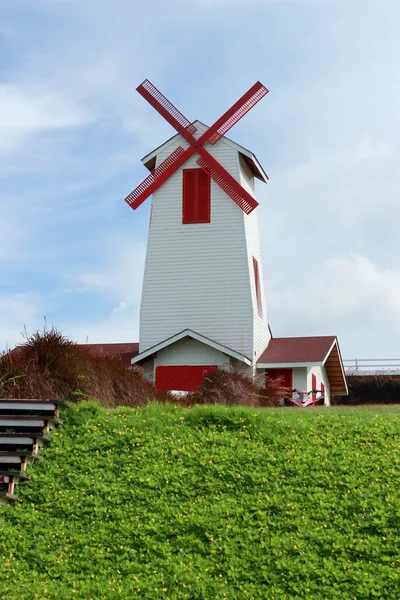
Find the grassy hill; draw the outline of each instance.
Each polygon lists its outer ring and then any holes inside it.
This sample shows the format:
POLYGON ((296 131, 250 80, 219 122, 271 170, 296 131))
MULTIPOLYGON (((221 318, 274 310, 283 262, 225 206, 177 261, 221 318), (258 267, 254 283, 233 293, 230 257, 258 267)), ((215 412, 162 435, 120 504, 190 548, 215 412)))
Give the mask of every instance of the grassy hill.
POLYGON ((228 599, 369 599, 374 597, 397 600, 400 596, 400 480, 399 457, 400 411, 394 407, 386 411, 376 408, 311 410, 226 408, 218 406, 187 409, 168 405, 150 405, 137 409, 121 408, 108 410, 89 402, 69 406, 64 413, 65 425, 53 434, 53 441, 31 470, 33 478, 19 487, 17 505, 0 509, 0 598, 5 600, 62 599, 228 599))

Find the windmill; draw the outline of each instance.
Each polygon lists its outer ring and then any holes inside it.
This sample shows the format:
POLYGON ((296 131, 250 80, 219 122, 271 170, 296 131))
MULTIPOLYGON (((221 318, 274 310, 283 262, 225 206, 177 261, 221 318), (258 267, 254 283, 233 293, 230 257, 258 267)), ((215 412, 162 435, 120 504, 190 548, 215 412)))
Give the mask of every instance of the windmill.
POLYGON ((132 362, 144 365, 162 388, 182 389, 170 382, 191 373, 196 381, 208 370, 239 360, 254 367, 258 358, 267 346, 270 338, 263 287, 263 278, 255 194, 255 177, 266 183, 268 178, 254 154, 226 137, 227 132, 269 92, 259 81, 209 128, 198 120, 191 123, 150 81, 146 80, 136 89, 178 133, 142 160, 151 174, 125 198, 126 202, 135 210, 152 194, 152 204, 140 314, 140 353, 132 362))

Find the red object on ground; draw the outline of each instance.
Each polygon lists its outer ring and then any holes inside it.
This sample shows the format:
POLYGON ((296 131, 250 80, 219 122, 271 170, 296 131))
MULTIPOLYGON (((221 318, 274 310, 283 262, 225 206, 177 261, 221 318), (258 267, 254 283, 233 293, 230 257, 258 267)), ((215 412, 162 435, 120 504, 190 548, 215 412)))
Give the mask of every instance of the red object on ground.
POLYGON ((211 372, 219 368, 216 366, 158 366, 156 369, 156 389, 162 391, 169 391, 173 390, 182 391, 196 391, 207 375, 211 372))

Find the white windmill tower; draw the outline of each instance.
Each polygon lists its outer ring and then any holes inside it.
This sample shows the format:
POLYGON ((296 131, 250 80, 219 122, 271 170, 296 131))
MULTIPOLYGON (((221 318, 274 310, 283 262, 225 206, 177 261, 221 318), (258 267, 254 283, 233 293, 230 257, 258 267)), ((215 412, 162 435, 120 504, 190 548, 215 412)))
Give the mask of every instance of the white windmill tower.
POLYGON ((190 122, 146 79, 136 90, 177 130, 177 134, 145 157, 142 162, 152 172, 125 200, 135 210, 152 194, 152 204, 140 315, 140 353, 131 362, 143 365, 146 374, 154 376, 158 389, 194 389, 209 370, 239 361, 254 368, 257 360, 267 346, 270 338, 264 292, 257 210, 258 203, 255 199, 255 178, 267 183, 268 177, 252 153, 224 136, 258 101, 269 92, 259 81, 245 94, 212 126, 208 127, 198 121, 190 122))

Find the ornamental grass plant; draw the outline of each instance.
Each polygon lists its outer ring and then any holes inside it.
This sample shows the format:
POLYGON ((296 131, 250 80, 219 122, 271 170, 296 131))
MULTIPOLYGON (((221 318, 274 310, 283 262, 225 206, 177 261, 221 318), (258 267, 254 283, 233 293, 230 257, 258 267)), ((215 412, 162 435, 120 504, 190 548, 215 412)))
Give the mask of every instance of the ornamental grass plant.
POLYGON ((106 407, 123 406, 140 406, 151 400, 166 401, 171 397, 166 393, 157 391, 151 383, 143 379, 140 371, 127 366, 120 359, 102 355, 93 355, 83 347, 74 343, 54 327, 46 327, 31 334, 26 334, 24 343, 0 357, 0 397, 7 398, 61 399, 71 401, 94 398, 106 407))

